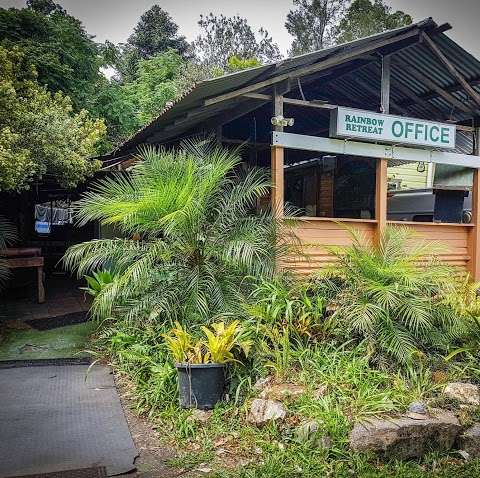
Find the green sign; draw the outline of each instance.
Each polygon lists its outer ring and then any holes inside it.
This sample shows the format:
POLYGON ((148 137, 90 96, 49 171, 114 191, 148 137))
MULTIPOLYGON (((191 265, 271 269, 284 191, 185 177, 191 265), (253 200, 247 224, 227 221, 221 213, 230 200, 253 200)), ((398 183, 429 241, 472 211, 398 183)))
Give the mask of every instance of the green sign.
POLYGON ((453 125, 378 113, 350 108, 338 107, 332 114, 331 121, 330 136, 344 138, 358 138, 381 143, 398 144, 404 144, 443 149, 455 149, 456 129, 453 125))

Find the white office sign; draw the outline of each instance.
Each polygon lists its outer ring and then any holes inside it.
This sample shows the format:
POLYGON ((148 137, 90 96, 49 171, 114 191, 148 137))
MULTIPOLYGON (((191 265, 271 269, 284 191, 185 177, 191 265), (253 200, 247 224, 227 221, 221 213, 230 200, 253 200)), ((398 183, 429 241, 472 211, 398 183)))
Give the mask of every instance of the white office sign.
POLYGON ((454 125, 434 122, 355 109, 339 107, 332 111, 330 130, 330 137, 347 138, 354 138, 383 143, 412 145, 445 149, 455 149, 456 129, 454 125))

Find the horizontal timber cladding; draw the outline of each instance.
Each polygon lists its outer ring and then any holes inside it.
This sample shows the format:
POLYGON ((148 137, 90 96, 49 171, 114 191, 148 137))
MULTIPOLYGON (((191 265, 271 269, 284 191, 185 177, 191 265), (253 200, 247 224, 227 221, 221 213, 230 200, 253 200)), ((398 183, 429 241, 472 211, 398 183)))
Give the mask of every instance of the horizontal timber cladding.
MULTIPOLYGON (((302 275, 308 275, 314 273, 323 267, 336 261, 327 249, 331 246, 347 246, 351 244, 351 238, 347 228, 351 228, 357 231, 367 240, 374 239, 378 225, 375 220, 312 218, 302 218, 295 227, 295 233, 302 247, 302 254, 291 256, 284 260, 282 266, 286 269, 302 275)), ((407 222, 389 222, 388 225, 406 226, 411 228, 417 233, 419 238, 438 244, 440 250, 437 255, 439 259, 451 265, 465 269, 469 266, 470 257, 469 248, 470 234, 473 229, 472 225, 407 222)))
POLYGON ((297 224, 294 231, 302 247, 302 254, 290 257, 284 260, 284 268, 299 274, 306 275, 313 273, 322 267, 333 262, 334 259, 328 250, 328 246, 347 246, 352 243, 350 235, 347 228, 352 228, 360 232, 368 240, 373 240, 377 225, 375 220, 368 221, 358 220, 341 220, 321 218, 302 218, 297 224))
POLYGON ((470 234, 473 229, 473 224, 451 224, 403 222, 390 222, 389 224, 394 225, 407 226, 413 229, 417 233, 419 238, 424 239, 425 241, 437 243, 441 249, 437 255, 438 259, 451 265, 460 267, 464 269, 468 269, 470 258, 470 251, 469 246, 470 238, 470 234))

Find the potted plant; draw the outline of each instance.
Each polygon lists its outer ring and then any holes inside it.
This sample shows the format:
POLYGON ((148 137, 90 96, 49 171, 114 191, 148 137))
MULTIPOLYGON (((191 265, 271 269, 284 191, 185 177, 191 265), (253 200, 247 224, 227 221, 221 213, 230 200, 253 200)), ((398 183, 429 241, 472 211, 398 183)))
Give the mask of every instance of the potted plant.
POLYGON ((240 351, 247 355, 252 342, 244 337, 244 332, 239 325, 239 321, 234 321, 228 325, 223 322, 214 323, 209 327, 201 327, 205 337, 197 340, 177 322, 169 334, 164 336, 168 347, 172 353, 177 371, 180 405, 185 408, 209 409, 214 407, 216 403, 222 400, 225 387, 225 370, 226 364, 239 361, 235 359, 234 353, 240 351))

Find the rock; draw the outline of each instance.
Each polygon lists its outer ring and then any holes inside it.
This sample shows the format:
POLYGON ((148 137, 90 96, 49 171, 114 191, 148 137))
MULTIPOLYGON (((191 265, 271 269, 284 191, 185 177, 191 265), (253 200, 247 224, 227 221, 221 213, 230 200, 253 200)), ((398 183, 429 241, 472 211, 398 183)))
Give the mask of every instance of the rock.
POLYGON ((425 415, 427 414, 427 410, 425 406, 422 402, 420 402, 416 401, 418 402, 413 402, 409 405, 408 410, 408 411, 412 413, 416 413, 420 414, 425 415))
POLYGON ((193 409, 191 415, 186 419, 189 421, 193 421, 199 423, 206 423, 211 417, 213 413, 212 411, 196 409, 193 409))
POLYGON ((447 384, 444 391, 444 395, 448 398, 456 400, 461 403, 476 406, 480 406, 480 392, 478 386, 470 383, 453 382, 447 384))
POLYGON ((300 385, 285 383, 280 384, 276 384, 270 385, 265 388, 260 395, 261 398, 273 400, 282 401, 288 399, 294 399, 305 393, 306 390, 304 386, 300 385))
POLYGON ((406 459, 422 457, 429 451, 447 451, 452 447, 461 428, 460 423, 453 413, 441 410, 433 410, 431 416, 427 416, 424 420, 416 420, 405 416, 397 418, 385 419, 373 419, 363 423, 356 423, 349 437, 350 446, 354 451, 363 452, 372 451, 383 455, 388 458, 406 459))
POLYGON ((472 458, 480 458, 480 423, 476 423, 471 427, 464 431, 458 438, 456 445, 460 450, 464 451, 472 458))
POLYGON ((318 421, 313 420, 305 423, 299 426, 295 431, 295 437, 298 442, 303 444, 309 442, 313 443, 317 447, 322 449, 326 449, 331 448, 332 444, 332 440, 327 436, 319 436, 320 424, 318 421))
POLYGON ((262 425, 270 421, 280 420, 284 419, 286 415, 286 411, 282 403, 278 401, 274 400, 258 399, 254 399, 252 402, 249 414, 247 418, 248 422, 258 425, 262 425))
POLYGON ((327 392, 327 388, 325 385, 321 385, 314 391, 313 396, 315 400, 318 400, 325 396, 327 392))
POLYGON ((406 415, 407 417, 418 420, 423 420, 427 418, 428 418, 428 414, 427 410, 425 406, 422 402, 412 402, 409 406, 406 415))
POLYGON ((295 437, 297 441, 301 443, 305 443, 313 438, 317 434, 320 427, 319 422, 315 421, 310 421, 300 425, 295 431, 295 437))
POLYGON ((261 391, 265 389, 273 380, 273 377, 271 376, 266 376, 268 377, 260 378, 255 382, 255 383, 253 387, 256 390, 261 391))

